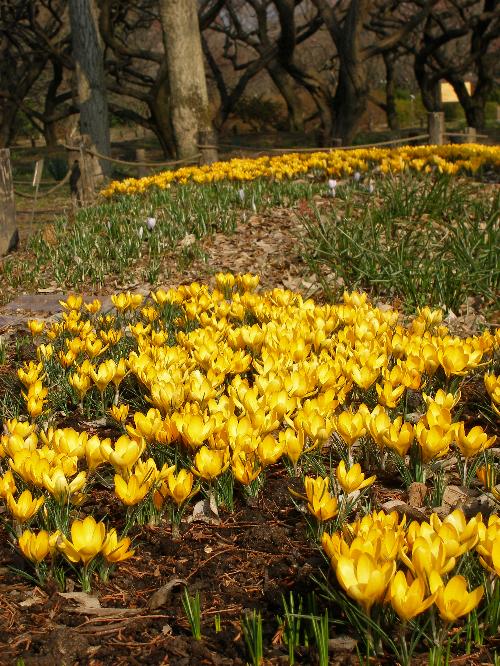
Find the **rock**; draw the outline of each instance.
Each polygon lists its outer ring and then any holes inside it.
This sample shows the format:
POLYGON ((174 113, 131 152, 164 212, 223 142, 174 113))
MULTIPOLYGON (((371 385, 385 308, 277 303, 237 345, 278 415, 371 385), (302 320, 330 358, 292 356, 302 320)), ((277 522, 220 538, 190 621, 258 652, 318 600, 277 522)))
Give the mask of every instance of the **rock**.
POLYGON ((413 482, 408 489, 408 502, 410 506, 415 508, 419 508, 424 506, 424 500, 427 494, 428 489, 425 483, 413 482))
POLYGON ((488 519, 490 516, 498 511, 498 504, 492 496, 486 492, 477 497, 471 497, 463 504, 462 508, 465 518, 468 520, 480 513, 483 517, 483 519, 488 519))
POLYGON ((448 485, 445 489, 443 495, 442 505, 450 507, 451 511, 457 508, 461 508, 464 503, 468 499, 471 494, 471 490, 464 487, 452 485, 448 485))
POLYGON ((328 640, 328 644, 329 652, 335 653, 338 652, 351 652, 355 650, 357 645, 358 641, 348 636, 339 636, 328 640))
POLYGON ((399 500, 391 500, 382 504, 381 508, 388 513, 395 511, 399 514, 400 517, 406 516, 409 520, 415 520, 420 522, 428 520, 424 512, 403 502, 399 500))

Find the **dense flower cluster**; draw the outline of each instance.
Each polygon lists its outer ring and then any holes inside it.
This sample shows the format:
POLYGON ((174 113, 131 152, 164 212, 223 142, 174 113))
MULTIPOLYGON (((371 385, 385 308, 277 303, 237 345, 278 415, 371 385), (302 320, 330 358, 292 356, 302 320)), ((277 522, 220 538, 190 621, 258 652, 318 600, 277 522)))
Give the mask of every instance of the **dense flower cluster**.
POLYGON ((494 514, 486 525, 479 514, 468 522, 459 508, 442 520, 433 512, 428 522, 406 524, 406 520, 399 520, 396 513, 373 512, 331 536, 325 533, 322 539, 323 547, 330 560, 342 588, 368 612, 374 604, 390 604, 403 621, 409 621, 434 604, 444 622, 454 622, 477 606, 483 595, 483 585, 468 593, 466 579, 455 571, 460 568, 460 561, 467 554, 476 553, 484 567, 493 574, 499 575, 500 533, 500 519, 494 514))
MULTIPOLYGON (((79 296, 68 296, 61 319, 47 326, 35 320, 27 323, 37 346, 37 359, 18 368, 27 417, 7 420, 0 442, 0 492, 19 537, 19 549, 35 564, 58 554, 87 568, 98 557, 112 564, 132 556, 129 540, 90 516, 80 521, 77 511, 98 478, 108 475, 115 494, 128 512, 147 505, 158 517, 164 512, 176 513, 200 488, 210 493, 222 475, 231 475, 243 488, 260 490, 267 467, 285 458, 291 473, 300 474, 302 458, 333 451, 342 459, 327 477, 304 476, 308 509, 321 523, 349 513, 350 498, 370 489, 376 477, 366 478, 359 463, 364 445, 369 442, 382 468, 390 455, 420 471, 452 452, 466 465, 496 442, 479 425, 469 428, 459 419, 461 395, 457 385, 468 375, 482 373, 494 407, 498 411, 498 378, 491 369, 500 341, 500 330, 466 338, 454 337, 442 322, 442 311, 422 308, 406 326, 395 309, 372 307, 364 293, 346 293, 338 305, 321 305, 283 288, 258 294, 258 275, 217 274, 215 290, 199 283, 151 292, 150 299, 128 292, 111 297, 115 310, 103 314, 100 301, 86 302, 79 296), (56 384, 64 386, 79 413, 96 409, 114 420, 117 438, 51 425, 51 395, 56 384), (131 410, 138 399, 149 408, 131 410), (407 414, 411 394, 413 415, 407 414)), ((443 581, 458 556, 474 547, 490 569, 500 571, 498 524, 466 523, 456 514, 442 523, 434 516, 428 526, 396 524, 394 517, 368 516, 350 528, 350 538, 325 535, 325 546, 345 590, 367 607, 389 597, 397 612, 404 593, 419 599, 417 610, 436 602, 443 617, 459 613, 447 609, 448 585, 462 589, 460 580, 443 581), (409 569, 406 577, 396 574, 396 557, 409 569), (426 562, 437 562, 433 577, 426 562)), ((492 490, 492 471, 484 467, 480 472, 492 490)), ((477 603, 481 594, 476 589, 470 602, 477 603)))
POLYGON ((363 172, 375 170, 382 173, 397 173, 407 170, 429 172, 436 170, 441 173, 455 174, 460 172, 473 173, 483 166, 488 165, 498 169, 500 165, 500 151, 499 147, 470 144, 455 145, 357 149, 346 151, 340 150, 312 153, 293 153, 277 156, 265 156, 257 158, 238 158, 203 166, 184 167, 139 179, 129 178, 122 181, 113 181, 101 194, 106 197, 123 194, 140 194, 152 188, 166 189, 173 183, 184 184, 189 182, 200 183, 212 183, 222 181, 246 182, 262 178, 279 180, 298 178, 311 173, 327 179, 340 178, 363 172))

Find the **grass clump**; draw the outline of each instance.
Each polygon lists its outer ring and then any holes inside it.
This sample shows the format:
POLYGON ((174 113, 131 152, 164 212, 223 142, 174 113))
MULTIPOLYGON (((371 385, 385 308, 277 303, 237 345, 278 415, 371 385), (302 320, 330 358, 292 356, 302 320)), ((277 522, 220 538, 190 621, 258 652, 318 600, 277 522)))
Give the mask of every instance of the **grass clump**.
POLYGON ((374 193, 362 206, 356 191, 347 189, 339 191, 341 214, 335 214, 335 207, 325 214, 315 207, 303 220, 306 228, 305 258, 332 298, 336 289, 362 288, 381 298, 399 298, 409 310, 423 305, 442 306, 456 311, 472 297, 483 306, 494 306, 500 285, 499 227, 500 195, 485 196, 472 185, 448 176, 406 176, 385 179, 378 184, 374 193))

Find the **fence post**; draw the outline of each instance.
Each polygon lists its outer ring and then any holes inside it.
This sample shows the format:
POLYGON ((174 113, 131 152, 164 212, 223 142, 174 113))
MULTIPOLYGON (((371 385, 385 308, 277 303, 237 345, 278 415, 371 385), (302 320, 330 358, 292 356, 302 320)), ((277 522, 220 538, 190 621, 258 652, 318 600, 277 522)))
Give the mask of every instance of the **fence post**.
POLYGON ((477 143, 477 131, 475 127, 467 127, 465 131, 466 135, 466 142, 469 143, 477 143))
MULTIPOLYGON (((137 148, 135 152, 136 162, 145 162, 145 157, 146 157, 144 148, 137 148)), ((147 174, 147 168, 143 166, 138 164, 137 171, 138 178, 144 178, 147 174)))
POLYGON ((6 254, 17 247, 19 239, 19 235, 15 219, 15 200, 9 149, 0 149, 0 256, 6 254))
POLYGON ((442 145, 444 142, 444 131, 445 127, 444 118, 444 112, 428 112, 428 121, 429 143, 432 145, 442 145))
POLYGON ((70 185, 71 192, 74 205, 82 207, 93 203, 96 194, 96 190, 103 182, 104 178, 99 159, 88 152, 95 149, 88 135, 77 136, 67 139, 68 149, 68 165, 71 170, 70 185))
POLYGON ((218 149, 217 147, 218 143, 216 131, 210 130, 204 130, 198 132, 198 138, 199 150, 201 154, 200 159, 200 164, 210 164, 218 160, 218 149))

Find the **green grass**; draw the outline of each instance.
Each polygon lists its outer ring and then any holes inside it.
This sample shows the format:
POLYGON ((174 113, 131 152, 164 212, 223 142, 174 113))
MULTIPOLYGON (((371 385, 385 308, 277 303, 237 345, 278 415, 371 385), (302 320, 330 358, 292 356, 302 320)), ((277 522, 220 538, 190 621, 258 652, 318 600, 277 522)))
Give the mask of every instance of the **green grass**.
POLYGON ((500 194, 481 190, 471 183, 445 176, 406 176, 387 178, 378 183, 374 195, 358 194, 351 188, 340 192, 339 207, 325 213, 316 208, 303 220, 307 233, 304 250, 304 257, 331 297, 336 298, 343 289, 363 289, 382 299, 400 299, 409 310, 422 305, 441 306, 457 311, 470 297, 485 307, 495 307, 500 283, 500 230, 499 226, 500 194))
POLYGON ((500 284, 499 227, 500 194, 467 180, 437 175, 422 176, 403 174, 377 180, 374 194, 370 195, 365 187, 351 181, 338 185, 336 197, 316 207, 314 196, 328 193, 324 178, 278 182, 260 180, 245 184, 225 182, 207 185, 189 184, 162 190, 150 190, 145 195, 125 196, 78 211, 74 216, 56 218, 47 235, 47 228, 38 230, 29 241, 27 251, 7 257, 1 266, 3 284, 13 289, 58 288, 62 290, 95 290, 111 283, 118 288, 142 282, 155 285, 162 279, 188 267, 193 260, 205 258, 200 240, 217 233, 233 234, 239 222, 245 222, 254 214, 280 207, 289 208, 302 200, 300 218, 307 232, 302 255, 321 283, 328 297, 334 299, 346 288, 367 290, 376 298, 401 300, 408 311, 422 305, 443 306, 456 311, 469 300, 480 307, 495 309, 500 284), (150 233, 145 226, 147 217, 156 217, 157 223, 150 233))
POLYGON ((238 219, 248 219, 253 212, 276 206, 287 206, 301 198, 311 198, 314 194, 325 190, 325 183, 277 183, 262 181, 242 185, 238 183, 221 183, 209 185, 190 184, 172 187, 166 190, 152 190, 141 196, 125 196, 80 210, 72 217, 58 217, 47 234, 47 228, 38 230, 28 242, 27 251, 5 259, 2 266, 2 279, 12 288, 41 288, 55 285, 62 289, 100 288, 111 281, 119 284, 129 284, 134 281, 145 281, 154 284, 165 267, 165 255, 176 252, 170 271, 185 267, 194 259, 203 257, 198 241, 217 232, 228 234, 234 233, 238 219), (153 231, 149 232, 145 225, 147 217, 155 217, 157 222, 153 231), (192 243, 178 246, 186 236, 191 236, 192 243))

